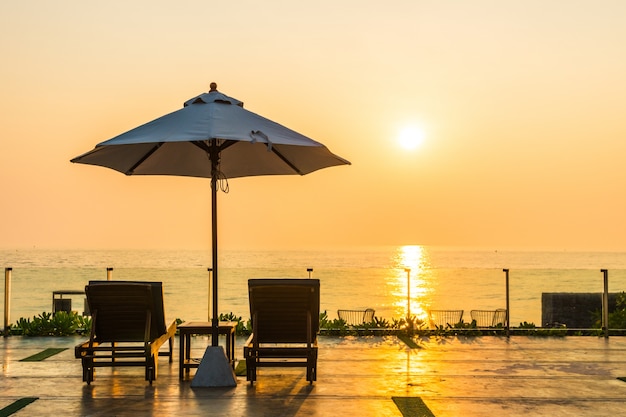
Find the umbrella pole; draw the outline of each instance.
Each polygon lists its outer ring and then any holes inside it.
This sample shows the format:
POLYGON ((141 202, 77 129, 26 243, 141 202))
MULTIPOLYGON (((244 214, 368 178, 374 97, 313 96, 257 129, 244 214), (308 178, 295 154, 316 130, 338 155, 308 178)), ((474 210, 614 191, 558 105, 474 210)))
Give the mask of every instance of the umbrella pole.
POLYGON ((210 152, 211 167, 212 221, 212 267, 213 271, 212 278, 212 305, 213 309, 212 324, 212 346, 218 346, 219 324, 218 301, 218 260, 217 237, 217 186, 218 174, 219 152, 217 141, 213 139, 210 152))
POLYGON ((212 278, 213 290, 213 303, 212 332, 212 346, 207 347, 190 387, 233 387, 237 386, 237 380, 229 359, 222 348, 218 345, 219 322, 217 302, 218 298, 218 291, 217 230, 217 190, 219 155, 219 149, 214 139, 210 151, 210 155, 212 171, 211 177, 212 197, 212 240, 213 274, 212 278))

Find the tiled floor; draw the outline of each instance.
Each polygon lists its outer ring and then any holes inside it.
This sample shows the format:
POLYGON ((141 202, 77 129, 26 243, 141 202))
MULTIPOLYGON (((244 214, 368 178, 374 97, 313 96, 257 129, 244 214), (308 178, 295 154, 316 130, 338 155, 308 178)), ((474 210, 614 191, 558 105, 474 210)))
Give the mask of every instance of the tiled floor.
MULTIPOLYGON (((420 397, 435 416, 617 416, 626 414, 626 383, 616 378, 626 375, 626 338, 569 337, 555 338, 513 336, 509 339, 490 336, 471 338, 434 338, 419 341, 420 348, 411 349, 394 337, 321 337, 317 382, 311 386, 305 381, 304 368, 260 369, 257 382, 251 387, 242 376, 236 388, 190 388, 190 379, 179 381, 177 352, 171 365, 162 357, 158 378, 151 387, 144 379, 141 368, 98 369, 95 380, 89 387, 81 381, 81 362, 74 358, 73 346, 83 339, 76 338, 30 338, 13 336, 0 339, 0 360, 2 364, 2 377, 0 381, 0 409, 23 397, 39 397, 14 415, 113 416, 180 415, 247 416, 403 416, 391 397, 420 397), (19 362, 24 358, 50 347, 66 347, 70 348, 41 362, 19 362)), ((197 337, 192 340, 193 356, 201 357, 208 342, 207 337, 197 337)), ((237 353, 240 358, 243 339, 237 339, 237 353)))

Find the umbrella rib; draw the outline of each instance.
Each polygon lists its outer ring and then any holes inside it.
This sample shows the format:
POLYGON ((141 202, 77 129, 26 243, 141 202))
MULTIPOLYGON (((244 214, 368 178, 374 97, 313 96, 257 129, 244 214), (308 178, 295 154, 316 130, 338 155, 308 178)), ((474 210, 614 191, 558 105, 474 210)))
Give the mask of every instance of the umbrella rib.
MULTIPOLYGON (((300 175, 304 175, 302 171, 292 163, 282 154, 275 147, 271 147, 271 152, 275 154, 279 158, 295 172, 300 175)), ((207 141, 193 141, 192 143, 196 146, 210 154, 210 149, 206 142, 207 141)), ((229 147, 237 143, 237 141, 225 140, 226 141, 220 145, 219 150, 220 152, 229 147)))
POLYGON ((271 151, 280 158, 283 162, 289 166, 292 170, 300 175, 304 175, 302 171, 299 169, 284 156, 278 151, 277 151, 275 147, 272 147, 271 151))
POLYGON ((153 147, 145 154, 130 168, 124 173, 127 175, 131 175, 133 174, 135 169, 148 159, 151 156, 162 146, 164 142, 159 142, 153 147))

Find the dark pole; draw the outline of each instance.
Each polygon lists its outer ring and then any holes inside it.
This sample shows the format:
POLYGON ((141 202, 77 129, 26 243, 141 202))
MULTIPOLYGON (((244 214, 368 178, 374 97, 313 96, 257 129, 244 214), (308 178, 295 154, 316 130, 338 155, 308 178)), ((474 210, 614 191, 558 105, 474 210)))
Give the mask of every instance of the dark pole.
POLYGON ((212 304, 213 309, 212 326, 212 346, 218 346, 219 325, 218 308, 218 260, 217 237, 217 184, 218 176, 219 152, 217 140, 213 139, 212 141, 210 157, 211 163, 211 182, 212 204, 212 274, 212 304))
POLYGON ((509 316, 510 318, 509 310, 510 306, 509 299, 509 269, 503 269, 503 272, 505 272, 505 276, 506 296, 506 311, 505 315, 506 329, 506 334, 507 338, 510 337, 510 329, 509 316))
POLYGON ((212 268, 207 268, 208 274, 209 272, 208 288, 207 305, 208 305, 207 314, 207 321, 211 322, 212 310, 212 289, 211 291, 212 284, 211 279, 212 281, 212 268))
POLYGON ((3 336, 6 337, 9 335, 10 309, 11 280, 12 268, 8 266, 5 270, 5 277, 4 300, 4 325, 3 336))
POLYGON ((410 303, 411 299, 410 292, 410 275, 411 269, 409 268, 405 268, 405 272, 407 273, 407 324, 410 324, 412 330, 411 312, 410 303))
POLYGON ((604 337, 607 338, 609 337, 609 326, 608 319, 609 315, 608 312, 609 308, 608 303, 608 269, 600 269, 603 274, 603 282, 604 286, 603 290, 602 307, 602 325, 604 333, 604 337))

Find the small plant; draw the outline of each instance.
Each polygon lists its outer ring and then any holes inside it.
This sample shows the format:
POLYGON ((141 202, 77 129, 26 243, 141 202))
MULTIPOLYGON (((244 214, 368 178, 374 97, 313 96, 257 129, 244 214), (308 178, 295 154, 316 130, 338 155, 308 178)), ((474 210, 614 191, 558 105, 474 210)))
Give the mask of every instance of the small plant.
POLYGON ((323 311, 325 312, 320 313, 320 329, 324 329, 333 335, 342 336, 348 334, 349 330, 347 324, 343 319, 337 319, 329 320, 327 311, 323 311))
POLYGON ((426 322, 420 319, 415 316, 409 317, 398 319, 392 319, 392 323, 390 323, 385 320, 381 320, 381 325, 384 325, 384 328, 391 329, 395 329, 405 333, 411 335, 422 332, 426 326, 426 322))
POLYGON ((244 322, 241 316, 237 316, 232 312, 226 313, 228 314, 222 313, 219 316, 219 321, 225 321, 236 322, 235 331, 235 335, 246 335, 250 334, 251 328, 251 321, 244 322))
MULTIPOLYGON (((609 312, 608 317, 608 325, 609 329, 626 329, 626 293, 623 292, 616 295, 616 304, 614 312, 609 312)), ((602 311, 596 311, 593 313, 594 323, 593 327, 598 329, 602 328, 602 311)))
POLYGON ((623 329, 626 328, 626 293, 622 292, 616 296, 616 307, 615 311, 609 314, 609 328, 623 329))
POLYGON ((475 319, 470 322, 465 322, 461 319, 459 322, 452 325, 448 324, 447 326, 452 329, 476 329, 477 325, 475 319))
POLYGON ((371 323, 370 327, 387 329, 391 328, 391 323, 389 323, 386 319, 382 318, 374 317, 374 321, 371 323))
POLYGON ((329 328, 329 320, 327 311, 324 311, 320 313, 320 328, 329 328))
POLYGON ((435 329, 433 331, 434 335, 439 336, 452 336, 457 335, 461 333, 466 336, 474 336, 482 334, 477 328, 475 319, 471 322, 467 323, 461 319, 458 323, 442 325, 435 325, 435 329))
POLYGON ((75 318, 76 324, 76 332, 79 334, 85 334, 91 332, 92 320, 91 316, 87 316, 81 315, 76 314, 75 318))
POLYGON ((390 325, 390 328, 395 329, 399 329, 404 327, 406 323, 406 320, 404 319, 400 319, 392 318, 392 321, 390 325))
POLYGON ((466 323, 462 320, 461 321, 453 326, 453 329, 458 330, 462 330, 464 335, 473 336, 482 335, 482 332, 478 329, 476 320, 474 320, 470 321, 472 322, 466 323))
POLYGON ((565 325, 551 328, 537 328, 535 324, 531 322, 521 322, 518 329, 523 329, 527 330, 527 335, 532 336, 548 336, 563 337, 567 335, 568 331, 565 325))
POLYGON ((346 330, 348 327, 346 323, 343 319, 336 319, 330 320, 328 317, 327 311, 323 311, 325 312, 320 313, 320 328, 324 329, 341 330, 346 330))
POLYGON ((18 319, 15 326, 11 326, 11 334, 30 336, 67 336, 77 334, 82 334, 90 331, 91 327, 91 318, 82 316, 75 312, 58 311, 54 315, 45 311, 37 316, 33 316, 32 320, 28 318, 22 318, 18 319))

